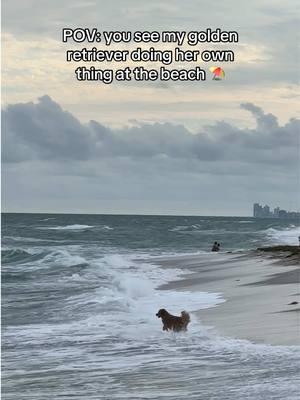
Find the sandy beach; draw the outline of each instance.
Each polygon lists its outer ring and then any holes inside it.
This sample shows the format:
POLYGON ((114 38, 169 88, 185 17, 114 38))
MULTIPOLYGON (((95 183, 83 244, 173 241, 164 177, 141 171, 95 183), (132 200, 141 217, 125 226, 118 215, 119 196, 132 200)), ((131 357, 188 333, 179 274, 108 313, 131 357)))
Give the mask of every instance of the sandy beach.
POLYGON ((208 326, 211 331, 219 335, 248 340, 255 343, 262 343, 274 345, 300 345, 300 296, 299 279, 300 275, 299 262, 299 248, 285 246, 285 248, 272 248, 267 250, 242 253, 203 254, 170 258, 166 260, 160 260, 160 265, 164 268, 180 267, 189 271, 180 281, 174 281, 160 287, 160 289, 171 289, 220 293, 226 301, 213 308, 202 310, 194 313, 194 317, 199 318, 202 324, 208 326))

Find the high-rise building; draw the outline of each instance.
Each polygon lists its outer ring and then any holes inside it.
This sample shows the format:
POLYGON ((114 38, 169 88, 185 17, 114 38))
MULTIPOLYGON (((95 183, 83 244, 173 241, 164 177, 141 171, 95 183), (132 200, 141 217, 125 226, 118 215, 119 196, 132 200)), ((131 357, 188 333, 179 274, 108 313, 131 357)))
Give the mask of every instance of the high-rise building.
POLYGON ((270 207, 267 205, 266 204, 263 208, 263 216, 266 217, 266 218, 271 216, 270 211, 270 207))
POLYGON ((290 211, 283 210, 278 207, 274 208, 274 212, 270 211, 270 207, 266 204, 263 208, 259 203, 254 203, 253 206, 253 216, 256 218, 282 218, 286 219, 287 218, 300 219, 300 212, 290 211))
POLYGON ((280 209, 281 208, 278 207, 274 208, 274 213, 273 211, 274 217, 278 218, 279 217, 279 213, 280 209))
POLYGON ((253 208, 253 216, 256 217, 260 217, 261 215, 262 208, 259 203, 254 203, 253 208))

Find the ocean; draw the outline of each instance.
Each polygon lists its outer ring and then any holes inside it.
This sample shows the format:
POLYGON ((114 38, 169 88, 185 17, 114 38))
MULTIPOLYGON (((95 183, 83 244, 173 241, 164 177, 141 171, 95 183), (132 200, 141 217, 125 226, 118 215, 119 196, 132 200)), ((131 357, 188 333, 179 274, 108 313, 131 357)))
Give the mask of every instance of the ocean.
POLYGON ((160 268, 157 259, 189 254, 207 256, 214 241, 219 241, 222 252, 247 251, 264 245, 297 244, 300 233, 299 221, 237 217, 136 216, 108 215, 17 214, 2 214, 2 399, 35 400, 70 399, 219 399, 299 399, 299 371, 300 351, 297 346, 273 346, 214 335, 197 318, 193 318, 193 312, 200 309, 214 307, 227 300, 222 295, 222 288, 216 293, 176 290, 158 290, 161 285, 178 279, 188 271, 178 268, 160 268), (155 315, 159 308, 166 308, 178 314, 184 309, 191 313, 192 321, 187 333, 163 333, 161 322, 155 315))

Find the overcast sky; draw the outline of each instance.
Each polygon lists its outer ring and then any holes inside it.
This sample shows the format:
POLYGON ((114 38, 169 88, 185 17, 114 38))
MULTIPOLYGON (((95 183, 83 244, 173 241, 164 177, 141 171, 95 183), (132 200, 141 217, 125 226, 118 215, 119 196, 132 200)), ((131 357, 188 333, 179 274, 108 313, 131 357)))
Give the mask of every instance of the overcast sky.
POLYGON ((210 1, 113 0, 109 2, 96 0, 42 0, 3 0, 3 28, 2 166, 3 210, 24 212, 138 213, 220 215, 251 215, 252 203, 257 201, 289 209, 299 209, 299 128, 297 104, 299 69, 297 28, 299 13, 296 1, 258 0, 247 2, 232 0, 217 3, 210 1), (236 63, 224 65, 226 80, 191 83, 115 83, 108 85, 75 81, 74 66, 65 62, 66 45, 61 43, 61 30, 65 27, 94 27, 100 30, 200 30, 218 27, 239 32, 239 43, 230 46, 236 53, 236 63))

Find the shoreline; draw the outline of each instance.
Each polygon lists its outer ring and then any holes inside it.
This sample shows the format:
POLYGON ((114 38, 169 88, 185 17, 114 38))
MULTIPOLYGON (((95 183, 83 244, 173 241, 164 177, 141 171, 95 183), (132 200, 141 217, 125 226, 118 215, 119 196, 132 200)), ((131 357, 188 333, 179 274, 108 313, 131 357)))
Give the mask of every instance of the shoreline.
POLYGON ((299 246, 275 246, 240 253, 218 253, 171 257, 157 261, 162 268, 175 268, 186 269, 187 273, 182 275, 181 279, 160 286, 158 290, 198 291, 220 293, 226 301, 213 307, 192 312, 206 326, 211 330, 219 335, 239 339, 246 339, 252 342, 276 345, 300 345, 300 289, 299 285, 300 271, 299 263, 300 251, 299 246))

